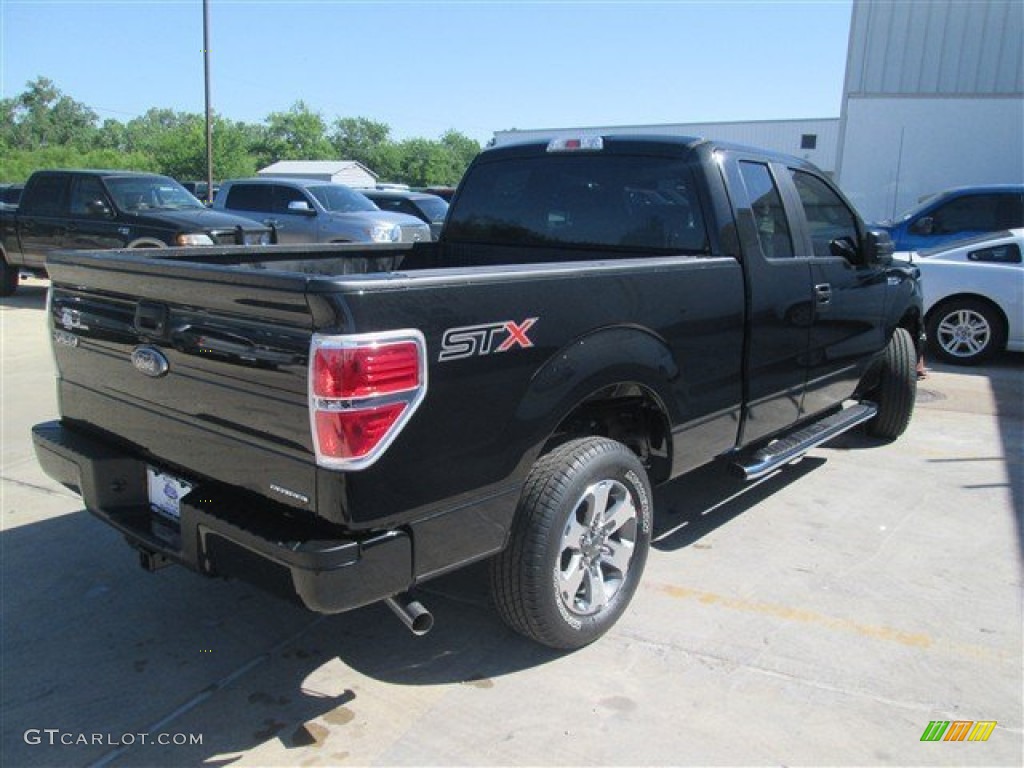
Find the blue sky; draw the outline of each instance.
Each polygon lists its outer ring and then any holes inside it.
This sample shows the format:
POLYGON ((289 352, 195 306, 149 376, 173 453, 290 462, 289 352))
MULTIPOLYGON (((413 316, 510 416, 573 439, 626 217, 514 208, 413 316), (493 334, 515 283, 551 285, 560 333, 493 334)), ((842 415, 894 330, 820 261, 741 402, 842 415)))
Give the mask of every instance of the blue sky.
MULTIPOLYGON (((452 128, 485 143, 496 129, 833 117, 839 116, 851 11, 851 0, 694 2, 551 2, 387 2, 210 0, 212 99, 214 110, 229 119, 256 122, 301 100, 330 122, 339 117, 364 117, 390 124, 393 139, 435 138, 452 128)), ((0 96, 14 97, 36 76, 50 77, 65 94, 92 107, 100 117, 126 121, 153 107, 203 113, 202 0, 0 0, 0 96)))

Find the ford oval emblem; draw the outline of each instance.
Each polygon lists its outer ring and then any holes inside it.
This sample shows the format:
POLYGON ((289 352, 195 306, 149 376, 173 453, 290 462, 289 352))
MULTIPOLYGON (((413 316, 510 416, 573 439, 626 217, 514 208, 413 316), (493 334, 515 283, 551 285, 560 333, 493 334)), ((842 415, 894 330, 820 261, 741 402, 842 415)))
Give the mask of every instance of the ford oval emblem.
POLYGON ((143 374, 150 377, 157 378, 165 375, 169 369, 169 363, 166 357, 156 348, 149 346, 139 346, 133 351, 131 357, 132 365, 143 374))

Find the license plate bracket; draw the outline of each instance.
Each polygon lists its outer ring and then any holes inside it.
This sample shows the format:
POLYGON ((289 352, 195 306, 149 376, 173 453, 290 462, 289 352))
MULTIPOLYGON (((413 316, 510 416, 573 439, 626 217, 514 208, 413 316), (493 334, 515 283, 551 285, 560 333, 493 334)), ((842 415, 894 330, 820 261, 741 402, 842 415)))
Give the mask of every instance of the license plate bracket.
POLYGON ((176 523, 180 521, 180 503, 182 498, 194 488, 193 483, 151 466, 147 466, 147 485, 148 497, 151 509, 163 517, 172 520, 176 523))

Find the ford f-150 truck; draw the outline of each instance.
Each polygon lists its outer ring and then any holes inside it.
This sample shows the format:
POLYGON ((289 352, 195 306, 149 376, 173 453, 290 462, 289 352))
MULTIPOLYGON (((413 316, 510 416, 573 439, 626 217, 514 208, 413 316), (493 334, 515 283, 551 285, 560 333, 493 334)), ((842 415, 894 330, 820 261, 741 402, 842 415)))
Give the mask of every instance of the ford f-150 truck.
POLYGON ((60 249, 150 248, 154 247, 226 244, 252 245, 270 242, 273 236, 270 229, 243 218, 209 210, 171 178, 154 174, 120 171, 50 170, 35 172, 27 182, 18 207, 12 211, 0 211, 0 297, 16 292, 20 271, 45 275, 48 253, 60 249))
POLYGON ((417 632, 428 629, 432 618, 410 590, 439 575, 489 557, 495 606, 511 628, 554 648, 578 648, 603 634, 625 610, 643 572, 653 527, 652 486, 719 458, 747 477, 762 477, 857 423, 887 440, 906 429, 914 407, 916 350, 921 338, 921 293, 913 265, 894 265, 887 235, 872 233, 825 175, 799 159, 691 138, 587 136, 486 150, 472 163, 457 192, 439 242, 54 254, 48 312, 58 373, 60 419, 33 428, 38 459, 49 475, 83 495, 86 508, 123 533, 148 570, 177 562, 206 575, 245 578, 329 614, 384 600, 417 632))

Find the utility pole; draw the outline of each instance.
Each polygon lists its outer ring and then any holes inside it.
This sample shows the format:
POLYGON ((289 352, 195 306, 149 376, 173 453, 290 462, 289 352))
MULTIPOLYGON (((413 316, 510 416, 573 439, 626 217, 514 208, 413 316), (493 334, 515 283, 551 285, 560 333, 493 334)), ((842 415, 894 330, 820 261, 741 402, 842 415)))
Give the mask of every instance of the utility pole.
POLYGON ((209 0, 203 0, 203 43, 205 87, 206 147, 206 179, 207 183, 206 202, 212 202, 213 196, 213 165, 211 87, 210 64, 209 19, 209 0))

